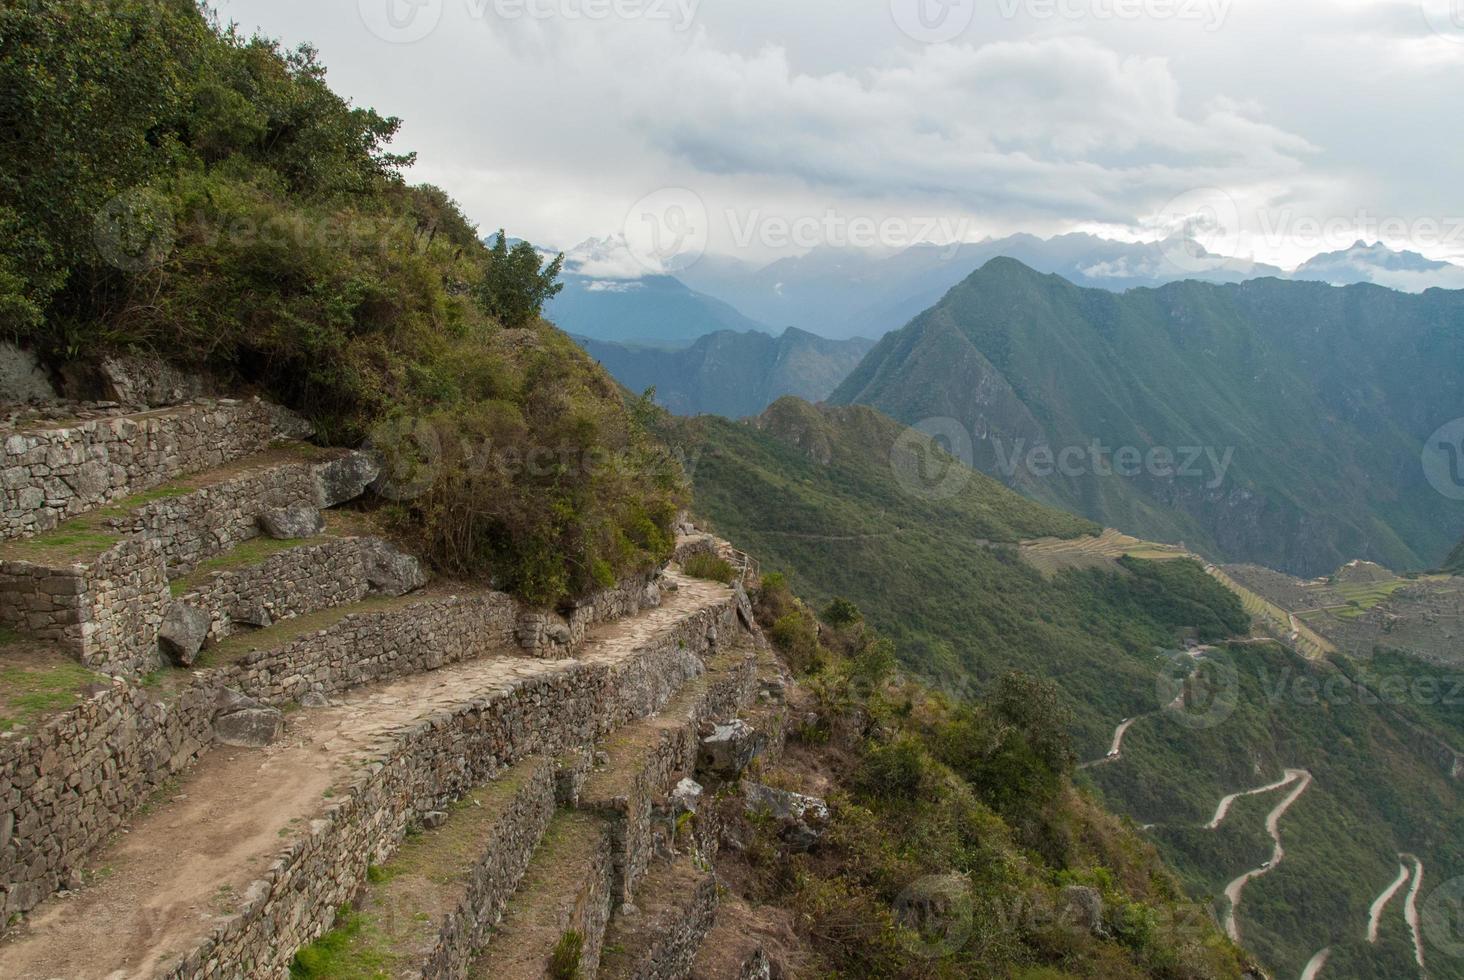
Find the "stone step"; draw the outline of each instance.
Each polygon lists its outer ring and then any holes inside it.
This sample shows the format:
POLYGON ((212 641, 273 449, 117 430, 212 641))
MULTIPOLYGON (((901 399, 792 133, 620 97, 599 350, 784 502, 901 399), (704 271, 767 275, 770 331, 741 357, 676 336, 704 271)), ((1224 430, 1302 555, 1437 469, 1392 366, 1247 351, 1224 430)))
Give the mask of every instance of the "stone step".
POLYGON ((698 755, 700 726, 705 722, 733 717, 751 696, 755 678, 756 652, 751 640, 733 636, 734 642, 708 660, 705 673, 687 683, 656 716, 626 726, 601 743, 601 765, 586 777, 575 802, 578 808, 598 814, 610 822, 614 837, 614 895, 617 906, 633 900, 637 886, 657 852, 675 832, 674 827, 658 826, 656 808, 682 779, 694 773, 698 755))
POLYGON ((562 812, 556 816, 534 857, 498 928, 493 933, 487 947, 470 968, 468 975, 473 980, 539 980, 546 977, 594 977, 598 969, 612 904, 611 831, 606 821, 584 812, 562 812))
MULTIPOLYGON (((358 893, 372 863, 390 859, 410 826, 534 754, 555 755, 593 742, 648 691, 672 690, 689 669, 709 656, 706 625, 735 615, 735 595, 727 588, 689 584, 634 621, 594 629, 583 660, 487 656, 350 693, 336 705, 293 712, 284 739, 260 753, 219 748, 207 753, 182 783, 167 783, 177 768, 168 756, 172 733, 211 723, 209 690, 221 671, 203 671, 183 698, 159 715, 127 716, 120 701, 77 736, 78 718, 0 759, 0 773, 32 775, 5 802, 17 831, 0 855, 0 879, 15 896, 17 886, 46 894, 86 866, 109 869, 109 875, 65 900, 48 902, 0 950, 0 976, 39 980, 51 978, 281 976, 294 952, 331 928, 338 908, 358 893), (129 833, 98 852, 91 849, 133 811, 148 786, 166 785, 171 795, 133 820, 129 833), (105 747, 124 730, 137 744, 125 774, 105 747), (678 658, 666 657, 661 635, 677 637, 678 658), (658 624, 655 637, 642 635, 646 623, 658 624)), ((6 911, 27 912, 29 901, 6 911)))
POLYGON ((190 475, 224 465, 265 451, 275 439, 300 432, 301 420, 258 400, 223 399, 143 412, 116 412, 65 422, 41 422, 10 427, 0 433, 0 540, 25 537, 51 530, 64 521, 190 475))
POLYGON ((682 855, 659 863, 646 874, 634 907, 623 907, 616 915, 607 934, 598 976, 603 980, 683 980, 690 975, 694 959, 714 921, 718 904, 717 881, 709 865, 692 855, 682 855))
POLYGON ((409 836, 387 863, 370 870, 364 895, 330 933, 297 954, 297 962, 316 976, 376 976, 398 980, 464 977, 475 952, 484 946, 555 816, 554 763, 541 755, 516 764, 496 780, 473 790, 442 813, 428 816, 427 824, 437 824, 409 836))
POLYGON ((156 634, 173 599, 169 581, 187 575, 203 563, 261 535, 261 517, 267 510, 292 505, 326 509, 360 495, 378 470, 365 454, 291 444, 128 498, 27 539, 0 543, 0 623, 41 639, 57 642, 86 666, 112 674, 145 675, 158 667, 156 634))

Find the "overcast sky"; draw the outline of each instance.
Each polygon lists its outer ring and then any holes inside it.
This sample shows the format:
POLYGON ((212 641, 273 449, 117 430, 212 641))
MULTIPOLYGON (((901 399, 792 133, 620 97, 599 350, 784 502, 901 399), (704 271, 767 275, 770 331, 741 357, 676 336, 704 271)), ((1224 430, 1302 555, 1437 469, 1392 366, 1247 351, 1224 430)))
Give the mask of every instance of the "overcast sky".
POLYGON ((411 178, 444 186, 480 225, 562 249, 589 237, 666 231, 708 239, 711 250, 756 260, 818 243, 919 240, 1089 230, 1115 237, 1151 238, 1184 222, 1217 250, 1286 265, 1365 237, 1464 262, 1464 0, 215 0, 220 16, 292 44, 308 41, 320 49, 336 91, 406 121, 397 145, 420 154, 411 178))

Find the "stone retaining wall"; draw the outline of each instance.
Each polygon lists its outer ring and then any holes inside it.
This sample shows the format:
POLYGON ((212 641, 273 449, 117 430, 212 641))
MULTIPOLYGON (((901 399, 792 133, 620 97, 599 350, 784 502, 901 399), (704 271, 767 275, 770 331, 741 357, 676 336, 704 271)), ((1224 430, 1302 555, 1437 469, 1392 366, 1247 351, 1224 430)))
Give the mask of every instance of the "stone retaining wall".
POLYGON ((28 911, 73 880, 93 848, 107 839, 160 785, 194 761, 213 742, 212 720, 217 688, 200 682, 169 703, 158 702, 148 690, 120 680, 31 736, 0 743, 0 928, 15 914, 28 911))
POLYGON ((481 855, 467 872, 459 904, 443 918, 436 943, 418 973, 425 980, 465 976, 474 956, 484 946, 530 862, 555 813, 555 765, 546 755, 525 763, 533 767, 524 784, 517 792, 513 801, 481 846, 481 855))
MULTIPOLYGON (((254 468, 217 483, 179 496, 153 501, 110 524, 125 539, 85 563, 0 562, 0 623, 59 645, 83 664, 101 672, 142 676, 160 667, 155 636, 172 599, 168 581, 260 534, 257 517, 267 508, 304 500, 316 501, 319 470, 330 463, 302 460, 254 468)), ((240 586, 309 611, 327 607, 331 590, 348 592, 365 582, 363 576, 347 582, 313 581, 306 587, 303 576, 315 570, 329 575, 328 559, 340 554, 317 555, 294 568, 291 559, 279 559, 270 568, 286 576, 273 591, 257 580, 240 586), (287 580, 294 600, 285 599, 287 580)), ((348 460, 362 454, 343 453, 334 458, 348 460)), ((214 618, 217 627, 229 609, 214 618)))
POLYGON ((53 528, 63 520, 191 473, 199 472, 265 450, 275 436, 271 413, 259 400, 242 401, 222 400, 136 415, 85 420, 71 426, 0 433, 0 540, 29 536, 53 528))
MULTIPOLYGON (((218 964, 238 964, 238 976, 285 978, 294 951, 312 942, 331 928, 338 907, 352 898, 365 879, 368 865, 387 860, 418 813, 444 808, 503 769, 532 754, 552 755, 595 738, 613 696, 612 672, 603 664, 567 662, 551 675, 521 681, 512 691, 440 713, 404 732, 383 759, 368 764, 344 797, 310 825, 308 837, 297 843, 247 893, 243 909, 176 965, 159 974, 167 980, 191 980, 236 975, 218 972, 218 964)), ((619 676, 658 671, 665 658, 637 654, 629 657, 619 676)), ((693 654, 707 654, 706 636, 693 654)), ((649 690, 662 686, 657 682, 638 685, 649 690)))
POLYGON ((179 602, 208 613, 212 622, 207 639, 214 643, 237 632, 243 625, 263 627, 278 621, 362 601, 374 591, 368 577, 367 555, 373 549, 387 546, 379 538, 341 538, 279 551, 255 565, 213 573, 206 581, 177 598, 179 602))
POLYGON ((136 538, 113 547, 88 564, 48 566, 22 561, 0 561, 0 623, 39 639, 52 642, 86 666, 100 672, 140 676, 158 668, 156 635, 171 594, 161 548, 153 541, 136 538))
MULTIPOLYGON (((252 654, 239 664, 196 673, 193 685, 165 704, 146 686, 117 679, 109 690, 57 718, 33 735, 0 741, 0 932, 12 914, 28 911, 64 885, 90 852, 113 831, 166 779, 178 773, 213 743, 212 722, 218 695, 227 688, 281 706, 311 692, 337 693, 362 684, 407 676, 512 646, 518 607, 506 594, 428 597, 391 610, 346 617, 333 630, 310 633, 279 649, 252 654)), ((487 737, 499 738, 507 725, 510 761, 527 752, 591 740, 606 732, 609 719, 659 711, 705 645, 710 624, 733 616, 728 605, 697 613, 646 652, 616 667, 566 662, 564 675, 576 678, 563 694, 547 690, 522 693, 529 703, 488 703, 459 716, 435 718, 433 724, 451 727, 460 753, 480 752, 487 737), (674 657, 665 652, 667 642, 677 649, 674 657)), ((417 792, 392 804, 407 810, 435 809, 462 795, 455 775, 439 790, 417 792)), ((470 764, 444 747, 433 763, 444 775, 470 764)), ((471 787, 496 771, 489 760, 473 760, 471 787)), ((429 776, 419 774, 419 787, 432 785, 429 776)))

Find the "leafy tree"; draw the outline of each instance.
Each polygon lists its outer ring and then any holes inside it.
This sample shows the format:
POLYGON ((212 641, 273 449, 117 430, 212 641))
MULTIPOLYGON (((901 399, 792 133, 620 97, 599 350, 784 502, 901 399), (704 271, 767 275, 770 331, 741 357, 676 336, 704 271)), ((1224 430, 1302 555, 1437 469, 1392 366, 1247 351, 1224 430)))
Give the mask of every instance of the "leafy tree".
POLYGON ((529 325, 539 317, 545 303, 563 289, 563 283, 557 282, 565 261, 562 253, 541 268, 540 254, 528 243, 522 241, 510 248, 504 231, 500 229, 493 246, 489 249, 484 274, 476 293, 484 311, 507 327, 521 327, 529 325))

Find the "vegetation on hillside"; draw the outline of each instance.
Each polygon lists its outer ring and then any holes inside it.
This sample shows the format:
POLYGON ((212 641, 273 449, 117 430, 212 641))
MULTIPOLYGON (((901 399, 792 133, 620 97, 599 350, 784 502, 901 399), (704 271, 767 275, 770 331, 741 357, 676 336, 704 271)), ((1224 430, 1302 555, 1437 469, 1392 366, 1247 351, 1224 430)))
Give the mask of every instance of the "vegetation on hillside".
POLYGON ((697 508, 721 533, 771 566, 786 569, 796 590, 818 603, 844 596, 861 606, 872 625, 895 641, 902 661, 917 673, 958 694, 982 691, 1012 669, 1058 681, 1080 753, 1089 756, 1105 748, 1118 719, 1154 709, 1157 651, 1174 647, 1186 629, 1210 640, 1246 631, 1249 621, 1235 598, 1191 562, 1128 561, 1123 575, 1099 570, 1068 571, 1049 579, 1021 560, 1016 543, 1038 537, 1073 537, 1099 530, 1084 520, 1045 508, 974 472, 951 496, 939 498, 912 491, 892 459, 903 428, 869 408, 831 409, 784 398, 752 425, 711 418, 662 421, 663 430, 691 471, 697 508))
POLYGON ((658 453, 608 377, 537 316, 560 271, 526 246, 486 248, 455 203, 440 188, 408 185, 401 175, 413 158, 391 148, 400 122, 334 95, 312 48, 291 49, 214 24, 191 0, 23 0, 0 12, 0 311, 13 336, 58 366, 120 348, 149 348, 186 367, 211 371, 232 383, 256 386, 313 419, 324 441, 354 444, 369 436, 409 478, 400 508, 444 571, 482 576, 545 603, 599 586, 665 557, 679 497, 678 470, 658 453))
POLYGON ((1464 539, 1460 543, 1444 563, 1443 569, 1456 575, 1464 576, 1464 539))
POLYGON ((906 423, 951 416, 973 439, 977 466, 1036 498, 1141 537, 1188 546, 1218 559, 1253 562, 1312 578, 1358 557, 1405 571, 1437 567, 1449 542, 1464 532, 1464 513, 1444 511, 1417 460, 1429 433, 1460 414, 1457 365, 1464 362, 1464 292, 1435 290, 1416 296, 1367 285, 1338 289, 1324 284, 1261 279, 1230 286, 1189 281, 1119 294, 1081 287, 1007 259, 994 259, 948 293, 940 303, 882 341, 829 400, 873 406, 906 423), (1163 457, 1119 456, 1122 449, 1172 453, 1167 473, 1163 457), (1089 456, 1094 444, 1109 451, 1098 465, 1089 456), (1025 456, 1036 446, 1051 447, 1052 461, 1041 455, 1025 456))
POLYGON ((747 846, 718 860, 750 906, 791 910, 800 975, 864 977, 1013 977, 1037 980, 1240 977, 1248 966, 1242 953, 1222 937, 1206 911, 1189 903, 1152 848, 1074 788, 1065 713, 1052 686, 1016 672, 1002 676, 980 702, 955 702, 898 674, 893 649, 846 599, 831 603, 822 623, 790 591, 782 575, 767 575, 758 594, 755 612, 784 657, 798 668, 813 714, 795 731, 783 763, 758 777, 793 790, 827 785, 832 819, 823 842, 810 854, 788 853, 772 827, 754 822, 740 829, 747 846), (1088 920, 1075 900, 1083 894, 1101 898, 1101 924, 1088 920))

